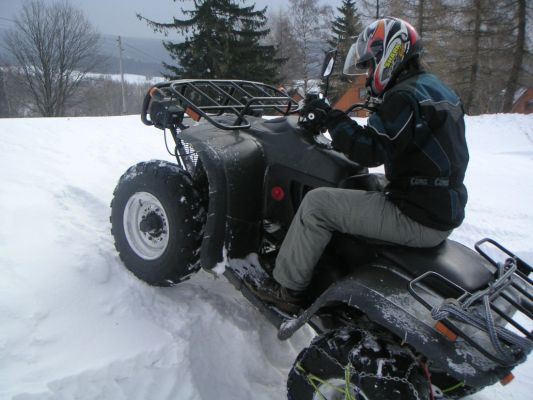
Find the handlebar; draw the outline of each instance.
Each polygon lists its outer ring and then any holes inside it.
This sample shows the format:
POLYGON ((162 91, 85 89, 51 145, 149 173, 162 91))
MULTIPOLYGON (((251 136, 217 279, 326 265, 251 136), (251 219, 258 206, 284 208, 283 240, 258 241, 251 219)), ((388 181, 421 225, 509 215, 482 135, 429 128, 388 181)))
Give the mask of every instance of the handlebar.
POLYGON ((141 119, 143 123, 144 124, 150 126, 154 125, 155 124, 151 121, 147 119, 148 109, 151 99, 150 90, 145 96, 142 104, 141 113, 141 119))
POLYGON ((154 126, 160 129, 172 129, 178 128, 182 130, 188 127, 182 123, 185 112, 183 108, 179 105, 159 87, 155 86, 148 91, 144 98, 141 110, 141 119, 144 124, 150 126, 154 126))
POLYGON ((352 112, 362 110, 366 110, 372 112, 376 112, 377 110, 377 108, 373 106, 368 105, 367 103, 356 103, 349 107, 345 112, 347 114, 351 113, 352 112))

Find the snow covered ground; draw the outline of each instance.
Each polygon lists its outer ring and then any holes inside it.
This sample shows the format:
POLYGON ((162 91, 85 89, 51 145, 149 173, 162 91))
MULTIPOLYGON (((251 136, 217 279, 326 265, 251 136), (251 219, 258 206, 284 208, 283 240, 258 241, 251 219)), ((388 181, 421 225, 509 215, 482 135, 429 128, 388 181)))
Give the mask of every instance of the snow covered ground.
MULTIPOLYGON (((124 81, 130 84, 136 84, 140 85, 149 84, 156 84, 161 82, 166 79, 162 77, 148 77, 144 75, 134 74, 130 74, 124 73, 124 81)), ((89 73, 85 74, 88 78, 101 79, 108 79, 112 80, 116 82, 121 82, 121 74, 111 74, 89 73)))
MULTIPOLYGON (((0 120, 0 352, 0 399, 110 399, 229 399, 284 399, 286 375, 296 355, 311 339, 312 333, 305 329, 288 342, 278 342, 275 331, 257 311, 223 279, 216 280, 204 272, 174 288, 152 288, 137 280, 123 268, 115 252, 109 229, 109 205, 116 182, 127 167, 139 161, 154 159, 173 159, 165 153, 161 131, 143 126, 138 117, 0 120)), ((481 237, 489 236, 507 245, 533 263, 533 116, 496 115, 467 118, 471 162, 466 181, 470 194, 466 222, 452 237, 470 246, 481 237)), ((533 388, 533 363, 531 359, 517 369, 515 382, 507 387, 496 385, 474 396, 470 400, 529 399, 533 388)))

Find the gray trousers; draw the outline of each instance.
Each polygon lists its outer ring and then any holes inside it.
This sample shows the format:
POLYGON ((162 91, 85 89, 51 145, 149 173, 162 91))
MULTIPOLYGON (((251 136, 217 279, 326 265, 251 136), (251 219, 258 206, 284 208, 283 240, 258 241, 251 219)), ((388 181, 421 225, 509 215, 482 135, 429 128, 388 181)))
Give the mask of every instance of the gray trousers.
POLYGON ((333 231, 391 242, 412 247, 432 247, 437 245, 449 236, 451 231, 439 231, 420 224, 406 216, 391 202, 386 199, 384 193, 334 188, 319 188, 309 192, 304 198, 293 220, 280 249, 273 274, 276 281, 287 288, 299 291, 305 289, 312 279, 314 268, 331 238, 333 231))

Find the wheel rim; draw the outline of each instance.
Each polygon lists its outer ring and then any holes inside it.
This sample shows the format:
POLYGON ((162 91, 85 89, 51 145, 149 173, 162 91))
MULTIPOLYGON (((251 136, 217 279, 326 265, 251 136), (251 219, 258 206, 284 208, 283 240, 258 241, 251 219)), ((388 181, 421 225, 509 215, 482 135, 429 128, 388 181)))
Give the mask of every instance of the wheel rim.
POLYGON ((349 394, 346 393, 346 381, 342 379, 337 378, 333 378, 323 382, 316 388, 314 395, 312 400, 343 400, 347 399, 368 400, 367 396, 355 385, 353 383, 349 383, 348 388, 349 394))
POLYGON ((168 246, 169 238, 169 222, 165 211, 161 203, 156 197, 149 193, 145 192, 137 192, 130 197, 124 209, 123 224, 125 235, 129 245, 136 254, 143 259, 148 260, 154 260, 162 256, 168 246))

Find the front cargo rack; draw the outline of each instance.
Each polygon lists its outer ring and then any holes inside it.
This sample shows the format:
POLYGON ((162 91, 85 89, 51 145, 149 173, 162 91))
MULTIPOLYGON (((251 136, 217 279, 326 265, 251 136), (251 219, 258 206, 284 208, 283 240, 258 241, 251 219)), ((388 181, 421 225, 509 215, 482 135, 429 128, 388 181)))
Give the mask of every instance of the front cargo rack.
POLYGON ((287 115, 298 111, 298 103, 294 100, 282 89, 263 83, 240 80, 178 80, 160 83, 155 86, 178 105, 182 107, 192 118, 198 120, 201 116, 218 128, 226 130, 246 129, 251 126, 245 117, 249 115, 260 115, 268 111, 275 115, 287 115), (227 119, 215 118, 224 114, 235 115, 235 120, 231 123, 226 123, 227 119))
POLYGON ((525 328, 524 323, 530 324, 533 319, 533 283, 530 277, 533 268, 520 258, 495 241, 487 238, 475 243, 475 250, 496 268, 492 282, 486 287, 472 293, 438 273, 429 271, 409 282, 409 291, 415 299, 430 311, 437 322, 436 328, 451 340, 460 337, 475 348, 482 354, 497 364, 506 367, 516 365, 533 349, 533 332, 525 328), (441 304, 432 304, 420 294, 428 282, 439 284, 457 294, 453 297, 444 299, 441 304), (492 345, 492 349, 486 347, 486 343, 481 343, 464 330, 470 325, 486 332, 492 345), (495 316, 506 322, 509 328, 495 324, 495 316), (502 261, 497 261, 495 257, 490 255, 497 251, 506 258, 502 261), (492 245, 491 251, 482 250, 482 245, 492 245))

